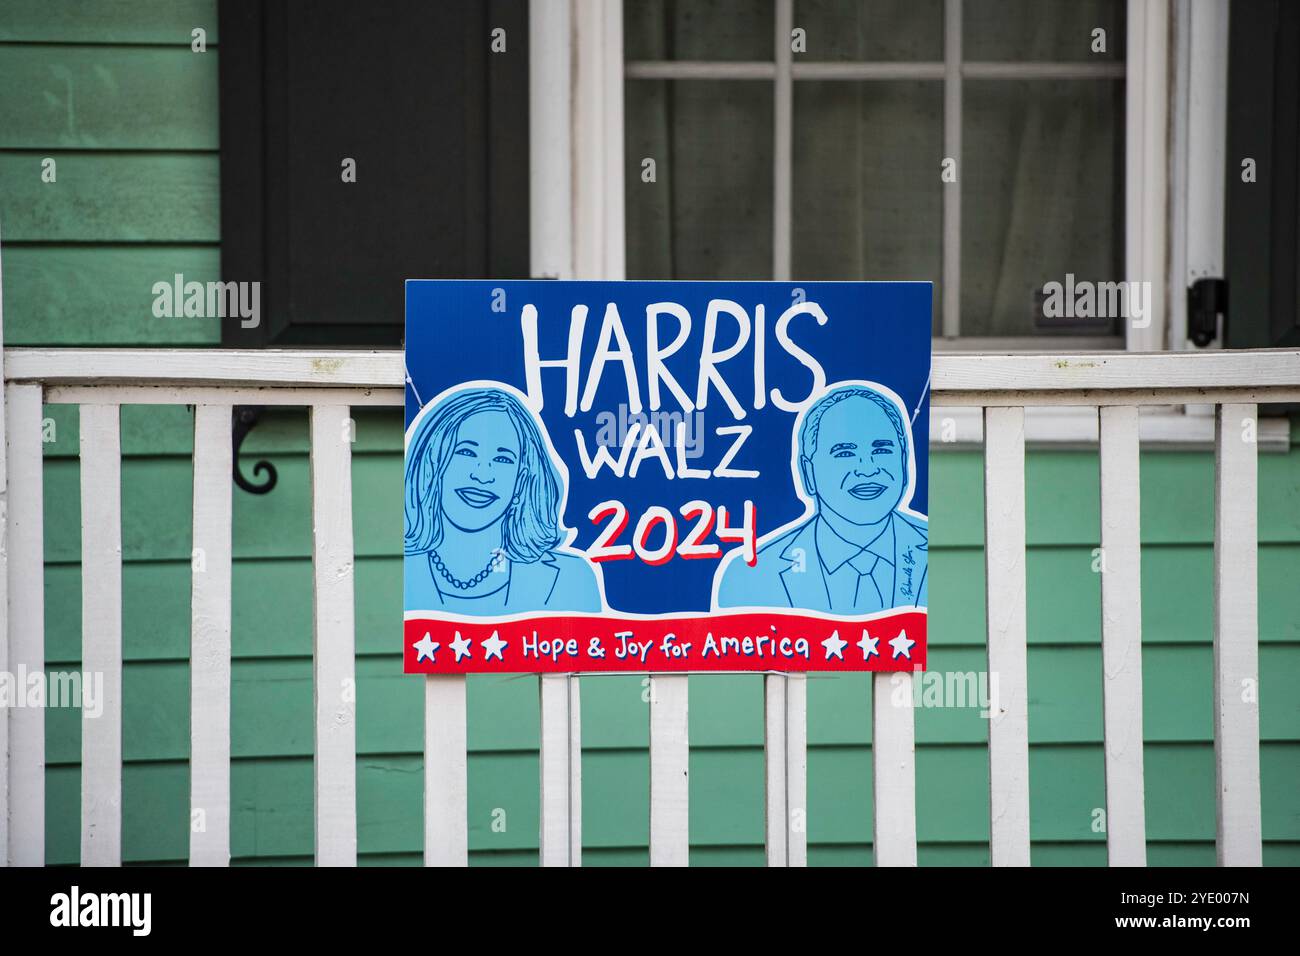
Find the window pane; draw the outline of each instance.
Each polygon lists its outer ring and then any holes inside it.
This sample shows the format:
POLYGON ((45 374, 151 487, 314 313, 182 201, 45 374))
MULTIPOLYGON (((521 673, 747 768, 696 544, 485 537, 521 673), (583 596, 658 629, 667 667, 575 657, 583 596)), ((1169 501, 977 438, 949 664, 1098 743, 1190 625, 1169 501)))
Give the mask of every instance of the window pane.
POLYGON ((806 53, 796 54, 795 60, 833 61, 943 61, 943 0, 796 0, 794 8, 794 27, 806 30, 806 53))
POLYGON ((768 279, 772 274, 773 86, 770 82, 629 80, 625 85, 625 116, 627 277, 639 279, 768 279), (654 159, 655 182, 644 182, 646 159, 654 159))
POLYGON ((963 335, 1120 334, 1118 319, 1049 319, 1042 316, 1041 290, 1047 281, 1065 282, 1068 273, 1078 280, 1111 281, 1123 280, 1123 83, 1109 80, 1037 81, 969 81, 964 84, 962 200, 962 287, 961 330, 963 335))
POLYGON ((669 0, 624 0, 624 52, 626 60, 773 61, 774 25, 774 0, 691 0, 684 2, 669 0))
POLYGON ((1124 0, 963 0, 963 59, 977 61, 1123 61, 1125 57, 1126 33, 1126 14, 1124 0), (1093 52, 1095 29, 1104 29, 1105 52, 1093 52))
POLYGON ((943 91, 941 83, 908 81, 834 82, 800 81, 794 86, 793 276, 798 279, 832 279, 929 280, 938 283, 941 276, 942 198, 938 158, 942 155, 943 91))

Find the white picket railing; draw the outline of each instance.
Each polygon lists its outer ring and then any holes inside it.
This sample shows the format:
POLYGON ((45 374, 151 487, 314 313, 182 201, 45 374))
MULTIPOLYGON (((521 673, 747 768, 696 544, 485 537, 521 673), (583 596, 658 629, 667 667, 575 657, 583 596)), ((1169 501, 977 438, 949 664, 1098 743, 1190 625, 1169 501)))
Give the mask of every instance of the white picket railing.
MULTIPOLYGON (((319 865, 356 863, 355 714, 344 687, 355 675, 351 450, 345 423, 353 406, 402 404, 403 360, 400 352, 298 351, 11 349, 4 353, 5 442, 0 443, 0 520, 7 537, 1 571, 0 671, 44 671, 42 403, 81 406, 83 662, 106 680, 102 717, 83 720, 81 847, 83 864, 121 863, 122 710, 120 408, 124 404, 195 405, 193 541, 206 553, 206 571, 192 575, 192 807, 204 809, 207 827, 191 836, 191 864, 224 866, 230 858, 231 521, 231 408, 238 404, 305 406, 310 410, 314 593, 315 849, 319 865)), ((1024 408, 1042 405, 1095 406, 1099 411, 1102 544, 1110 573, 1102 577, 1103 688, 1108 851, 1111 865, 1145 864, 1139 559, 1138 406, 1215 404, 1214 710, 1218 859, 1224 865, 1258 865, 1262 859, 1258 705, 1240 687, 1258 676, 1257 591, 1257 450, 1251 426, 1259 402, 1300 402, 1300 350, 1241 352, 1057 355, 938 355, 934 361, 934 405, 984 409, 988 666, 999 675, 1003 707, 989 725, 991 859, 995 866, 1030 863, 1026 632, 1024 408)), ((459 677, 427 677, 425 701, 425 863, 466 864, 468 854, 465 681, 459 677)), ((767 857, 770 866, 806 863, 806 679, 799 675, 765 677, 767 857)), ((541 862, 552 866, 581 863, 580 677, 540 677, 541 862)), ((654 674, 650 727, 650 859, 654 865, 683 865, 689 860, 687 677, 654 674)), ((913 713, 891 703, 890 675, 876 675, 873 713, 874 851, 877 865, 914 865, 917 860, 913 713)), ((38 866, 45 861, 44 714, 39 709, 0 708, 0 845, 9 864, 38 866)))

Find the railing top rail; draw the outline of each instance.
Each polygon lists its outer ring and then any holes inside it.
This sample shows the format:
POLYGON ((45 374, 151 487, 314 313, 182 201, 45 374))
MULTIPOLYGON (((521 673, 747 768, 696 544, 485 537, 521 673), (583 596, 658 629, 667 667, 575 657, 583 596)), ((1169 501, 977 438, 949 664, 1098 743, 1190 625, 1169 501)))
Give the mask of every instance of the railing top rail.
POLYGON ((402 388, 404 383, 404 353, 399 350, 317 350, 14 348, 5 350, 4 374, 7 381, 39 382, 49 385, 209 386, 309 388, 402 388))
POLYGON ((1233 400, 1271 402, 1293 401, 1300 392, 1300 349, 1262 349, 1191 352, 1143 352, 1042 353, 934 355, 932 397, 936 404, 1001 405, 1080 404, 1174 404, 1233 400))
MULTIPOLYGON (((1111 351, 1086 353, 936 354, 933 360, 932 398, 939 405, 1166 404, 1225 401, 1300 402, 1300 348, 1140 353, 1111 351)), ((401 350, 302 350, 15 348, 5 350, 5 380, 60 386, 129 386, 398 389, 406 380, 401 350)))

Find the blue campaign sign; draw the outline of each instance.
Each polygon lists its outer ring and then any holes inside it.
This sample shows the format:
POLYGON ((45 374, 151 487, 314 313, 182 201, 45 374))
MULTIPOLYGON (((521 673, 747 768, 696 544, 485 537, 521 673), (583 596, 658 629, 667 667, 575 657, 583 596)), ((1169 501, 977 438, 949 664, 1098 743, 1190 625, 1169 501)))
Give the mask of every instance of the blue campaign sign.
POLYGON ((931 299, 930 283, 808 282, 617 282, 410 280, 406 288, 405 670, 417 673, 622 670, 872 670, 923 667, 928 586, 928 405, 931 299))

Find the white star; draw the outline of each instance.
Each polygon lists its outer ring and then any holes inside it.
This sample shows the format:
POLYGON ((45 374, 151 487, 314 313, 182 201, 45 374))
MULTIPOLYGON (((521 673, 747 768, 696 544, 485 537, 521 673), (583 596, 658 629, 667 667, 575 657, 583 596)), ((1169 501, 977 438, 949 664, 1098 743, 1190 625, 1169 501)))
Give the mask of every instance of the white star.
POLYGON ((893 659, 897 659, 901 656, 911 660, 910 649, 916 642, 907 637, 905 630, 900 630, 899 635, 888 643, 893 650, 893 659))
POLYGON ((880 639, 877 637, 869 637, 867 630, 862 630, 862 639, 855 645, 862 649, 864 662, 873 656, 879 656, 878 645, 880 639))
POLYGON ((828 660, 835 657, 843 662, 843 649, 848 643, 838 636, 838 630, 835 630, 830 637, 822 642, 825 652, 825 659, 828 660))
POLYGON ((420 641, 414 643, 413 646, 417 651, 417 657, 416 664, 427 658, 432 663, 436 663, 434 657, 434 653, 441 645, 437 642, 432 641, 431 636, 431 632, 427 632, 420 641))
POLYGON ((455 662, 458 663, 465 657, 470 657, 470 645, 473 641, 464 639, 459 631, 455 631, 455 640, 451 642, 450 647, 456 655, 455 662))
POLYGON ((483 641, 482 645, 485 652, 484 660, 488 660, 495 656, 499 661, 503 661, 502 650, 507 646, 507 642, 499 638, 498 633, 495 629, 490 638, 483 641))

